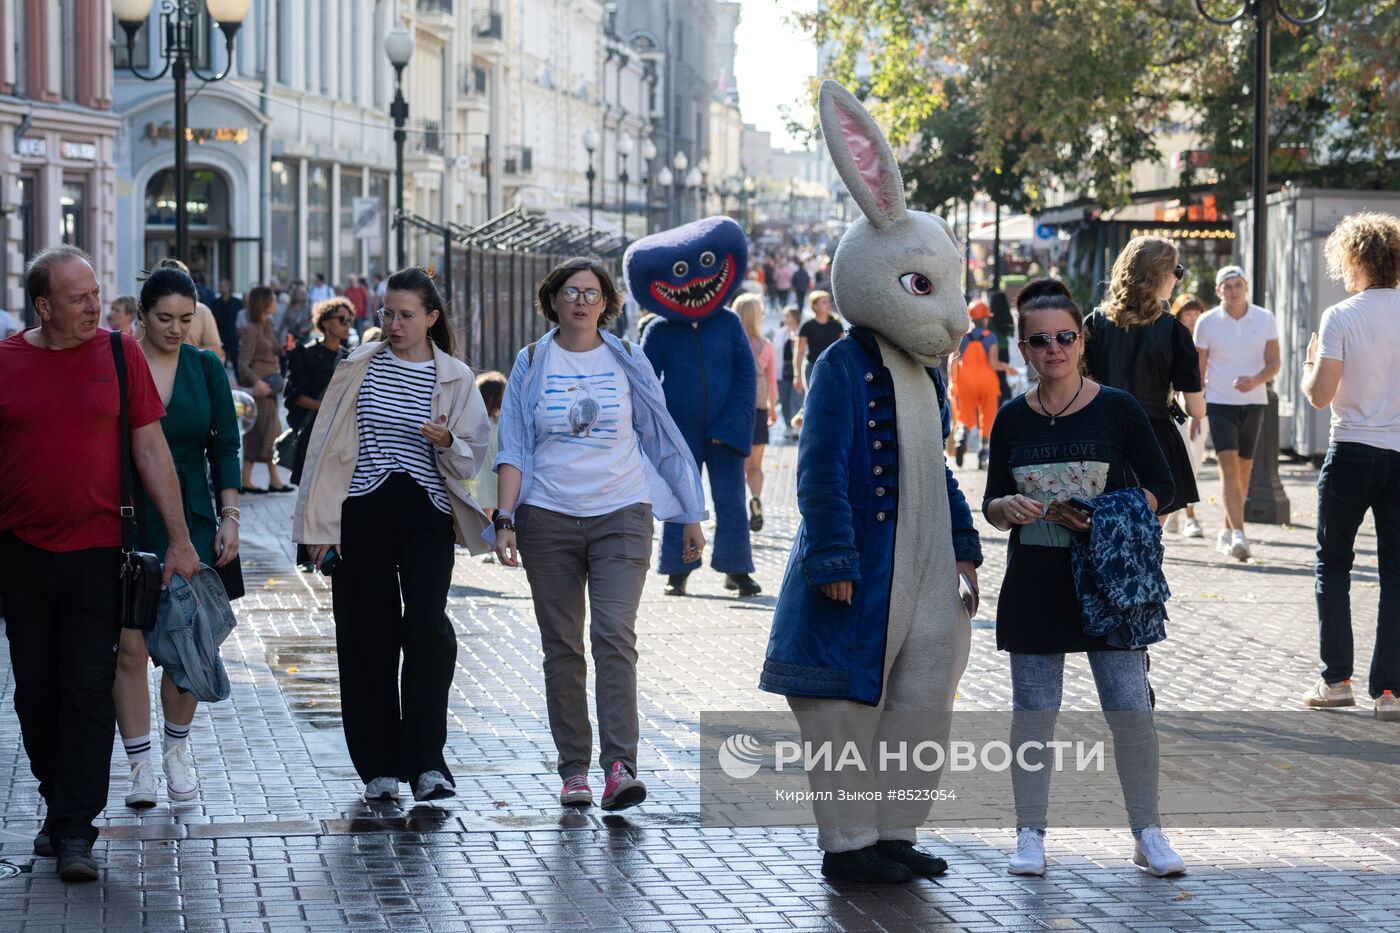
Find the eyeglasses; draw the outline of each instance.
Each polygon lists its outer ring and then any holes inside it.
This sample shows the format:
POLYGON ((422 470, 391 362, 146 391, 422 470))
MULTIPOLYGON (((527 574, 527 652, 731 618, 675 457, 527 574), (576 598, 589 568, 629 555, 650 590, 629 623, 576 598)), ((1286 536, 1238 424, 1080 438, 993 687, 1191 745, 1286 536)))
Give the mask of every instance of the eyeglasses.
POLYGON ((385 308, 381 308, 375 313, 382 326, 387 327, 398 321, 408 324, 417 319, 418 315, 411 311, 404 311, 396 312, 385 308))
POLYGON ((571 286, 566 286, 561 290, 560 294, 567 303, 579 303, 581 298, 582 303, 588 306, 597 305, 603 297, 599 289, 589 288, 584 290, 571 286))
POLYGON ((1174 277, 1179 281, 1184 278, 1185 268, 1183 264, 1178 263, 1174 269, 1174 277))
POLYGON ((351 318, 344 316, 333 316, 335 317, 328 318, 328 320, 335 323, 347 325, 351 323, 351 318))
POLYGON ((1043 351, 1049 348, 1053 338, 1063 349, 1074 345, 1080 337, 1080 333, 1070 330, 1062 330, 1052 336, 1046 333, 1035 333, 1021 341, 1037 351, 1043 351))

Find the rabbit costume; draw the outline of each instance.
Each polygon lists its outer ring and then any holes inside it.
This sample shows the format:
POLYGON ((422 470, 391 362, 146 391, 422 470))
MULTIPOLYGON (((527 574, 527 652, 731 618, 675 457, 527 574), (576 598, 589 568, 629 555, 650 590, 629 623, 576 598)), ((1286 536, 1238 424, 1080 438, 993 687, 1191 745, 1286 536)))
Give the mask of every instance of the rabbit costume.
MULTIPOLYGON (((788 697, 806 742, 858 743, 865 761, 878 761, 877 742, 946 741, 952 703, 971 648, 969 616, 959 595, 958 567, 972 571, 982 558, 970 510, 943 456, 951 418, 937 363, 956 347, 967 325, 967 308, 961 291, 960 249, 948 225, 935 215, 907 210, 898 165, 881 131, 859 102, 841 85, 827 80, 820 89, 820 124, 834 164, 862 212, 841 239, 832 264, 832 288, 839 312, 853 325, 849 337, 830 346, 813 366, 797 466, 798 505, 802 518, 777 603, 759 687, 788 697), (850 604, 826 596, 821 586, 853 580, 850 604)), ((867 881, 897 881, 942 872, 947 864, 911 848, 929 805, 844 803, 816 806, 824 874, 867 881)), ((843 773, 811 771, 814 792, 845 787, 843 773)))
MULTIPOLYGON (((727 574, 745 596, 759 589, 748 576, 754 569, 745 501, 745 459, 750 451, 753 432, 756 370, 750 346, 739 318, 724 305, 743 283, 748 259, 746 237, 737 223, 726 217, 710 217, 636 240, 625 254, 624 267, 628 290, 641 307, 662 317, 646 329, 640 345, 661 379, 669 412, 686 439, 697 466, 703 466, 709 475, 716 520, 712 567, 727 574)), ((663 532, 659 571, 673 578, 667 594, 683 594, 685 576, 700 564, 683 560, 681 525, 667 522, 663 532)))

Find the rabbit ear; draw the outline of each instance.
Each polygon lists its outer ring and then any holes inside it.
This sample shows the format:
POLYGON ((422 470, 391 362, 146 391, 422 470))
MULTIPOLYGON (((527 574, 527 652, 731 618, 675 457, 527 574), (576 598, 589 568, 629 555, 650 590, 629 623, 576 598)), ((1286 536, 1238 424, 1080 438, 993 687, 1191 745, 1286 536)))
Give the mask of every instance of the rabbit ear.
POLYGON ((870 222, 877 228, 885 228, 903 219, 907 211, 902 180, 895 157, 882 131, 861 104, 843 85, 828 79, 821 86, 819 97, 820 123, 830 156, 847 188, 870 222))

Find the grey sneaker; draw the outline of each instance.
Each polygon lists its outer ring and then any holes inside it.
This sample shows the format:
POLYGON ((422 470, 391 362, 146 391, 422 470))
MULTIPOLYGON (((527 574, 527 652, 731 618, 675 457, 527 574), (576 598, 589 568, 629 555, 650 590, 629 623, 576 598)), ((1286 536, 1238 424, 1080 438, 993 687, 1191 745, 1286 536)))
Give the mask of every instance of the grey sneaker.
POLYGON ((1022 828, 1018 830, 1016 850, 1008 862, 1008 873, 1016 875, 1043 876, 1046 870, 1045 846, 1043 833, 1033 828, 1022 828))
POLYGON ((1173 849, 1160 828, 1153 826, 1143 830, 1136 841, 1133 863, 1146 872, 1157 877, 1166 877, 1186 873, 1186 865, 1180 856, 1173 849))
POLYGON ((381 801, 397 801, 399 797, 399 781, 396 777, 383 776, 374 779, 367 783, 361 797, 365 802, 381 801))
POLYGON ((1374 713, 1376 719, 1382 721, 1400 721, 1400 700, 1389 690, 1384 690, 1381 695, 1375 698, 1374 713))
POLYGON ((91 845, 84 838, 70 837, 62 839, 57 848, 57 871, 60 878, 66 882, 97 880, 100 876, 98 864, 92 855, 91 845))
POLYGON ((426 801, 456 797, 455 785, 441 773, 435 770, 425 772, 418 777, 414 787, 414 799, 418 801, 426 801))
POLYGON ((1330 708, 1355 706, 1355 699, 1351 681, 1347 680, 1332 684, 1328 684, 1325 680, 1319 679, 1311 690, 1304 696, 1302 701, 1306 706, 1318 708, 1330 708))

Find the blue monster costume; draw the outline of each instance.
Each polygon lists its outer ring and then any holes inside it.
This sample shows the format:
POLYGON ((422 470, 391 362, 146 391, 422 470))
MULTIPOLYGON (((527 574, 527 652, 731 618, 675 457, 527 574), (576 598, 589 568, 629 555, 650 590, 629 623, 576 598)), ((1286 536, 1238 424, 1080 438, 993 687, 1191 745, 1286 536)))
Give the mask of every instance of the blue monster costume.
MULTIPOLYGON (((744 280, 748 258, 746 237, 738 224, 727 217, 710 217, 640 239, 630 246, 623 261, 627 286, 639 306, 660 316, 645 332, 641 345, 661 379, 668 409, 689 444, 696 463, 708 472, 717 525, 710 566, 725 574, 746 575, 754 570, 745 502, 744 462, 751 449, 755 417, 756 369, 750 346, 739 318, 725 306, 744 280)), ((662 575, 688 574, 701 563, 683 561, 682 526, 670 522, 664 527, 659 566, 662 575)))

